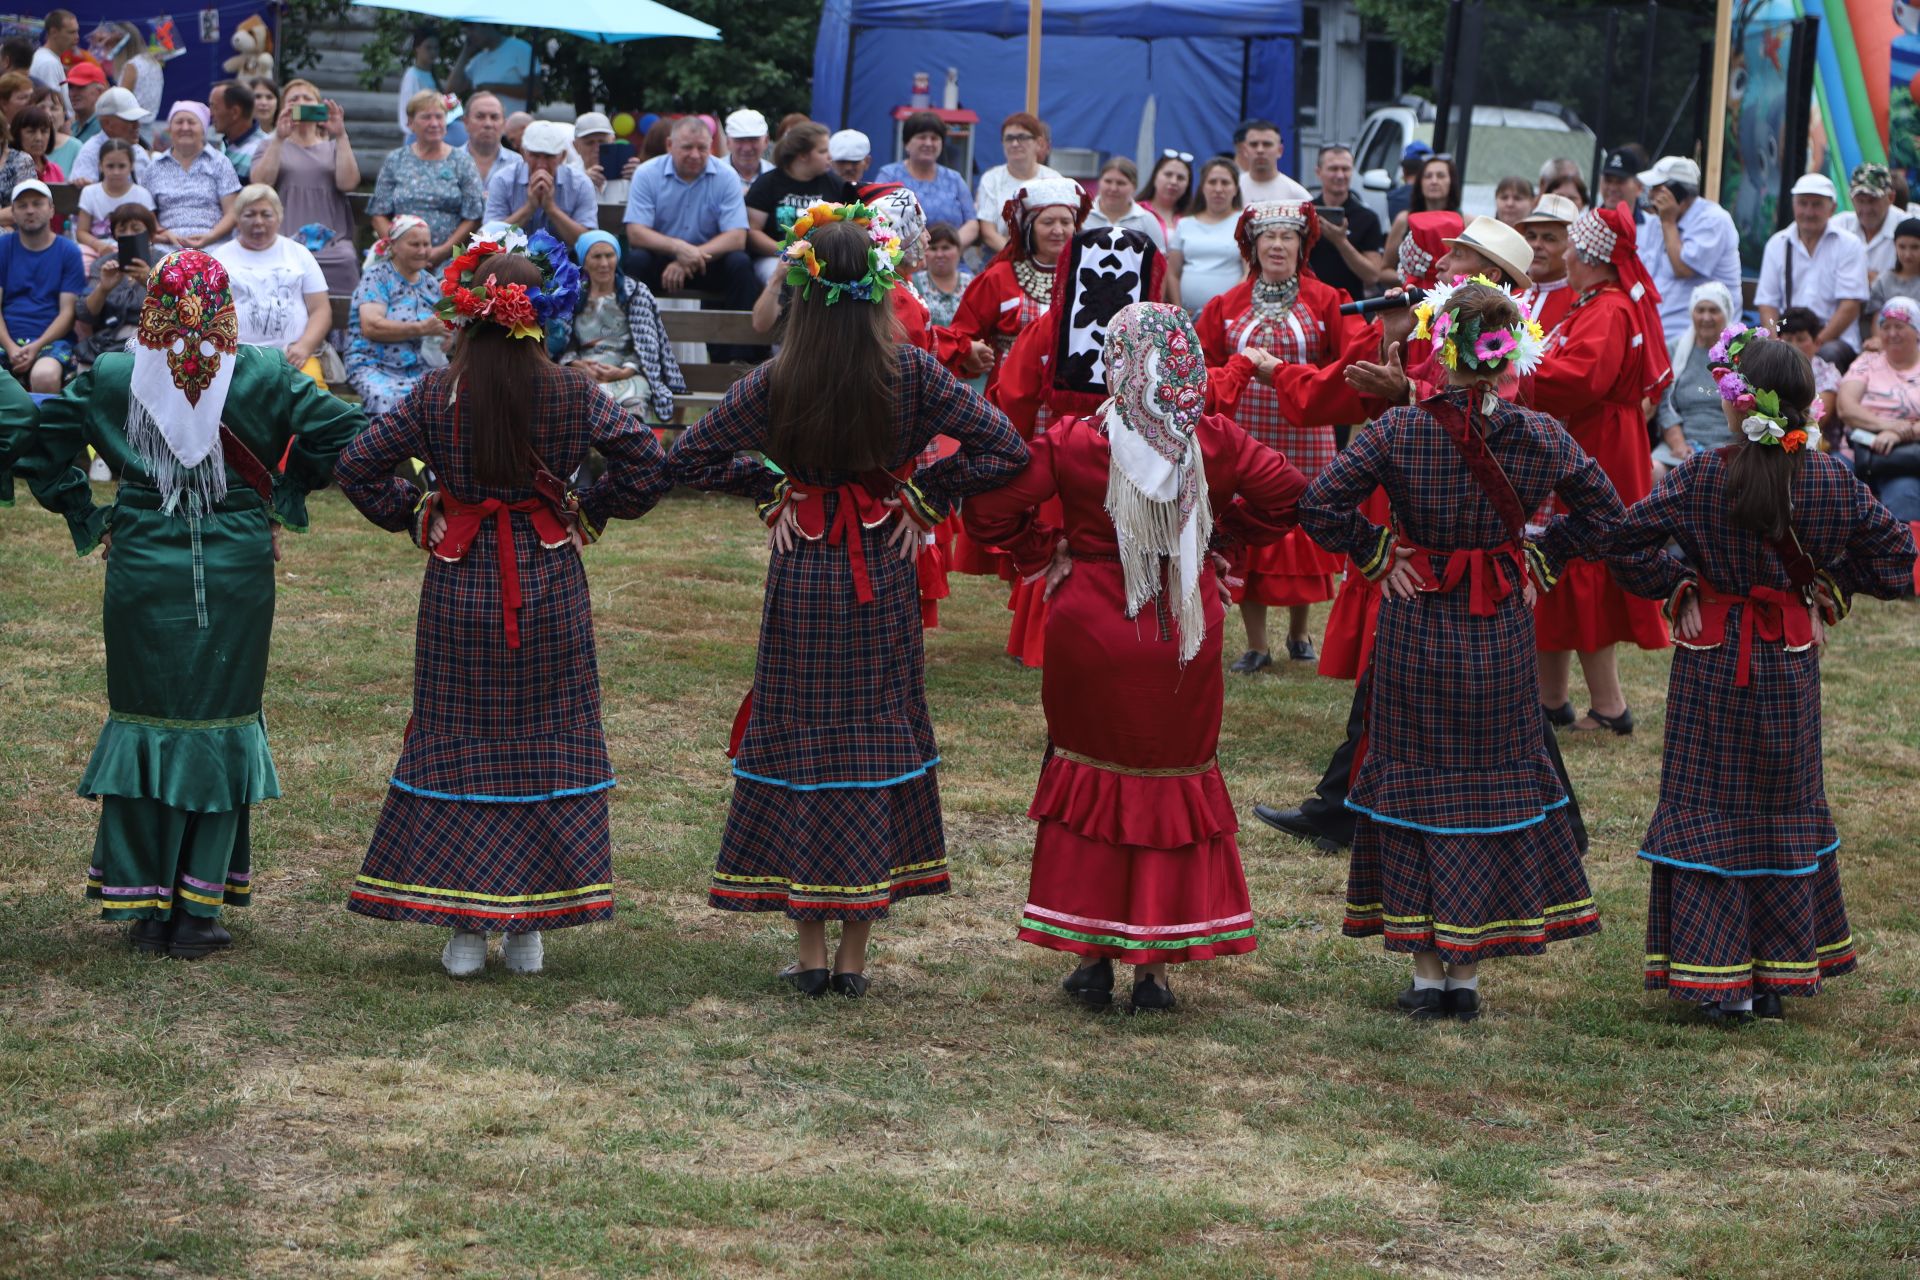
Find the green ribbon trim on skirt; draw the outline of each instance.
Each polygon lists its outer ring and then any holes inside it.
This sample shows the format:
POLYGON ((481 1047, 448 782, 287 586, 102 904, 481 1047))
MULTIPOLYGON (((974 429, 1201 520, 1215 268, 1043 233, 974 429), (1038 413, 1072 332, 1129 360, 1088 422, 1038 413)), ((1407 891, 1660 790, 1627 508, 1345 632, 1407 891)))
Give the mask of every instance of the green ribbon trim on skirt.
POLYGON ((208 730, 244 727, 260 721, 261 717, 259 712, 228 718, 205 720, 173 719, 109 711, 109 719, 123 724, 167 729, 192 730, 208 730))

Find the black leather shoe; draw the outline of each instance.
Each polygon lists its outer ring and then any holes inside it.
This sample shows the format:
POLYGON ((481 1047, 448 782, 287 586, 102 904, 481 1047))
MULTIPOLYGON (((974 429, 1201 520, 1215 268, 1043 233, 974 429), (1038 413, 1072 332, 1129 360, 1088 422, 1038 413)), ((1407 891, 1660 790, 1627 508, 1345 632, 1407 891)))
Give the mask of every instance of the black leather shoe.
POLYGON ((1447 1016, 1461 1022, 1469 1022, 1476 1020, 1480 1013, 1480 1002, 1476 990, 1467 988, 1455 988, 1444 991, 1444 1003, 1447 1016))
POLYGON ((176 912, 168 942, 167 953, 176 958, 192 960, 202 958, 217 950, 232 946, 231 934, 214 918, 196 916, 183 912, 176 912))
POLYGON ((1754 994, 1752 1012, 1757 1019, 1784 1020, 1783 998, 1777 993, 1762 992, 1754 994))
POLYGON ((142 919, 134 922, 128 932, 128 938, 135 951, 150 954, 159 954, 167 952, 170 923, 159 919, 142 919))
POLYGON ((1569 700, 1557 708, 1542 707, 1548 723, 1556 727, 1568 727, 1575 723, 1576 717, 1569 700))
POLYGON ((1094 963, 1077 968, 1061 982, 1062 987, 1072 999, 1093 1007, 1105 1007, 1111 1004, 1114 976, 1112 960, 1103 958, 1094 963))
POLYGON ((1395 1004, 1401 1011, 1410 1013, 1423 1006, 1421 1001, 1426 993, 1415 987, 1410 983, 1408 987, 1401 990, 1395 997, 1395 1004))
POLYGON ((1706 1021, 1716 1025, 1732 1027, 1751 1025, 1755 1020, 1753 1013, 1745 1010, 1727 1010, 1717 1003, 1707 1003, 1700 1006, 1700 1016, 1706 1021))
POLYGON ((1438 988, 1415 989, 1410 987, 1396 1000, 1396 1004, 1407 1012, 1413 1021, 1432 1021, 1445 1019, 1448 1015, 1445 992, 1438 988))
POLYGON ((1255 674, 1273 665, 1271 654, 1249 649, 1229 667, 1230 672, 1246 675, 1255 674))
POLYGON ((1634 721, 1630 708, 1625 708, 1616 716, 1604 716, 1589 707, 1584 718, 1591 719, 1596 727, 1589 729, 1582 728, 1577 721, 1573 726, 1576 732, 1596 733, 1603 729, 1619 736, 1630 736, 1634 730, 1634 721))
POLYGON ((816 969, 802 970, 795 964, 780 972, 780 978, 802 995, 811 998, 823 997, 829 987, 832 975, 830 969, 824 967, 816 969))
POLYGON ((1289 660, 1301 662, 1311 662, 1316 660, 1316 654, 1314 646, 1310 638, 1304 637, 1297 640, 1290 637, 1287 641, 1286 647, 1289 660))
POLYGON ((869 985, 869 979, 863 973, 833 973, 830 982, 831 990, 836 994, 852 999, 862 998, 867 992, 869 985))
POLYGON ((1135 981, 1129 1004, 1129 1012, 1136 1014, 1144 1012, 1171 1012, 1175 1006, 1175 999, 1168 987, 1158 982, 1151 975, 1143 975, 1135 981))
POLYGON ((1262 805, 1254 805, 1255 817, 1277 831, 1313 846, 1318 852, 1331 854, 1340 852, 1346 845, 1322 834, 1301 809, 1281 810, 1262 805))

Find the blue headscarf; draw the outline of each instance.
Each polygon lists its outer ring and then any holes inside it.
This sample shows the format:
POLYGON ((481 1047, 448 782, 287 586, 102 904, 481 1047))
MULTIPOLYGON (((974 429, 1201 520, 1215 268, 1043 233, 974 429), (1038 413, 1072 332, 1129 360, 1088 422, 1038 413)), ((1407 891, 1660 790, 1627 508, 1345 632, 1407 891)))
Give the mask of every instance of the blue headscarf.
MULTIPOLYGON (((613 247, 618 257, 621 251, 620 241, 613 235, 603 230, 594 229, 583 233, 576 242, 573 250, 576 261, 583 267, 588 252, 597 245, 603 243, 613 247)), ((568 317, 562 322, 548 327, 548 350, 556 359, 566 349, 571 337, 572 319, 568 317)), ((632 293, 632 283, 623 272, 616 270, 615 283, 615 299, 624 312, 632 293)), ((572 313, 576 316, 587 306, 589 290, 583 277, 572 313)))
POLYGON ((575 260, 583 266, 588 253, 595 245, 604 243, 614 248, 618 256, 621 248, 618 240, 610 233, 603 230, 595 229, 583 233, 574 244, 575 260))

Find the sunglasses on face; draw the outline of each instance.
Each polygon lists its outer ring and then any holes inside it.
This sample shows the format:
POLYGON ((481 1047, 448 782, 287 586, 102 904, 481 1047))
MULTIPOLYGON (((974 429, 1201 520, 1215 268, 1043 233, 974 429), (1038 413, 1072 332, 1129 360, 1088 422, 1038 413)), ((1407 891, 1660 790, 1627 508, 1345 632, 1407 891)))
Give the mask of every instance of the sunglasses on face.
POLYGON ((1174 158, 1190 165, 1194 162, 1195 157, 1192 153, 1169 148, 1162 151, 1163 158, 1174 158))

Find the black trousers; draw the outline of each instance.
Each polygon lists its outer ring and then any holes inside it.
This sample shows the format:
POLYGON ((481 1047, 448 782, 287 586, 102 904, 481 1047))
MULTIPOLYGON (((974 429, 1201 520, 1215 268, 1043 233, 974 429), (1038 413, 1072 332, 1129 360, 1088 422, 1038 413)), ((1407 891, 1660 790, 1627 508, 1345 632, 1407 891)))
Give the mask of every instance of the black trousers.
MULTIPOLYGON (((1365 729, 1371 674, 1371 667, 1356 683, 1344 740, 1336 750, 1312 796, 1302 803, 1301 812, 1322 836, 1345 846, 1353 843, 1357 815, 1345 806, 1355 756, 1365 729)), ((1547 722, 1543 708, 1540 719, 1547 751, 1569 799, 1568 816, 1583 851, 1589 843, 1576 794, 1561 755, 1554 728, 1547 722)))
MULTIPOLYGON (((720 298, 703 300, 702 309, 750 311, 760 291, 760 284, 747 254, 742 250, 720 255, 701 276, 691 278, 697 287, 719 292, 720 298)), ((657 254, 644 249, 629 248, 621 264, 624 272, 657 293, 663 291, 661 276, 664 269, 673 260, 670 255, 657 254)), ((733 362, 755 364, 767 358, 770 350, 764 346, 739 346, 727 344, 709 344, 709 358, 716 363, 733 362)))

